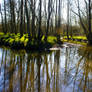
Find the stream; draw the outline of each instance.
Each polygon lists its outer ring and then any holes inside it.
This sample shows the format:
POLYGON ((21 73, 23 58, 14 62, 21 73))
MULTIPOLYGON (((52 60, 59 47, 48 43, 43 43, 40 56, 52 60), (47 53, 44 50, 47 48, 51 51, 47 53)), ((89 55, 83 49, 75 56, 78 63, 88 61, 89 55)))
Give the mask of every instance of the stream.
POLYGON ((74 44, 64 43, 63 46, 62 46, 58 48, 52 48, 51 47, 50 52, 34 52, 26 53, 26 51, 24 50, 18 51, 12 50, 8 48, 2 47, 0 47, 0 92, 92 92, 92 47, 88 46, 83 46, 74 44))

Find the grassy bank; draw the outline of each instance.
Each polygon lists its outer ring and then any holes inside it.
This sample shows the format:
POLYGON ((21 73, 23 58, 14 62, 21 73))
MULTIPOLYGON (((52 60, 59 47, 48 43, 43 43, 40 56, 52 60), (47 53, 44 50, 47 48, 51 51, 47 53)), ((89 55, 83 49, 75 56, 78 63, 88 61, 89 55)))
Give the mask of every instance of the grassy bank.
MULTIPOLYGON (((79 40, 79 41, 83 40, 87 41, 87 40, 86 36, 71 36, 73 37, 69 36, 70 39, 73 40, 79 40)), ((67 36, 62 37, 65 39, 67 39, 67 36)))
POLYGON ((64 36, 62 40, 64 42, 68 42, 76 44, 87 45, 88 44, 87 39, 85 36, 76 36, 70 37, 69 35, 69 39, 68 41, 67 36, 64 36))
POLYGON ((28 36, 28 34, 25 34, 21 37, 19 33, 15 35, 16 34, 9 34, 11 33, 3 34, 5 33, 0 33, 0 45, 8 46, 14 49, 26 49, 30 50, 28 49, 35 50, 42 50, 47 49, 53 46, 53 45, 57 43, 57 38, 53 36, 48 36, 47 41, 44 40, 45 36, 44 35, 39 43, 37 39, 33 40, 35 39, 31 39, 31 41, 29 41, 28 36))

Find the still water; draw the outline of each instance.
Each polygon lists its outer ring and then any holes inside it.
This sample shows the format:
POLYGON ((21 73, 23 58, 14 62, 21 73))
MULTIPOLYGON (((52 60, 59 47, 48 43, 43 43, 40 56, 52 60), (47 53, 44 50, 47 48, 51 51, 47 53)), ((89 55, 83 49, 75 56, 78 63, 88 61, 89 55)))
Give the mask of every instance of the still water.
POLYGON ((92 47, 86 47, 68 44, 63 44, 65 45, 60 48, 55 48, 50 50, 52 51, 48 53, 47 52, 41 53, 27 53, 24 51, 16 51, 8 49, 1 47, 0 50, 0 92, 92 92, 92 47))

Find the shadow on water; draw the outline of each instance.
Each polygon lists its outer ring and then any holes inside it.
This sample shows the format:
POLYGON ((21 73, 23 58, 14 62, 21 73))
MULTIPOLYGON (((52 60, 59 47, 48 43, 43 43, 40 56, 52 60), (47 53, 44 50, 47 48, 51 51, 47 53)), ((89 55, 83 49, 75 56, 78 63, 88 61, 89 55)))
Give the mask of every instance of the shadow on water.
POLYGON ((0 49, 0 92, 92 92, 92 47, 68 46, 64 47, 63 47, 58 50, 54 50, 53 52, 49 53, 27 53, 24 51, 16 52, 9 49, 1 48, 0 49))

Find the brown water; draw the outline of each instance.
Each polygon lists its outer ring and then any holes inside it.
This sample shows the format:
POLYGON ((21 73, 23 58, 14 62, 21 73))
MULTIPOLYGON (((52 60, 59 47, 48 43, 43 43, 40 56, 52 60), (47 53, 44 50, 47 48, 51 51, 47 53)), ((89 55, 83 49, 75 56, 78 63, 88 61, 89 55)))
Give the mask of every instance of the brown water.
POLYGON ((28 54, 24 51, 13 51, 9 49, 4 48, 0 48, 0 92, 92 92, 92 47, 82 47, 74 45, 71 45, 65 44, 65 46, 61 48, 55 48, 50 50, 55 50, 48 53, 30 53, 28 54))

